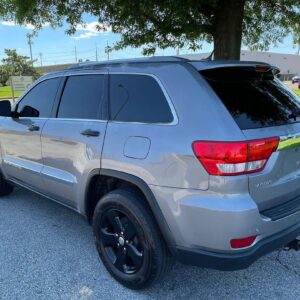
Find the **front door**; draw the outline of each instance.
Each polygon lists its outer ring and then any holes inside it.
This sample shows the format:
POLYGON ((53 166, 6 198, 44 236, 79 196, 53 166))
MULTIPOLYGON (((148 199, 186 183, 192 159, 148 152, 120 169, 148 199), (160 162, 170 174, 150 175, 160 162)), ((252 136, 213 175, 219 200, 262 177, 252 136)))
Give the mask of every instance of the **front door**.
POLYGON ((41 150, 41 132, 48 117, 50 116, 61 78, 54 78, 42 81, 36 85, 20 100, 15 109, 19 116, 15 118, 8 117, 3 120, 0 130, 0 136, 2 155, 2 171, 7 178, 34 189, 43 193, 44 187, 40 176, 43 165, 41 150))
POLYGON ((47 195, 76 209, 78 201, 83 198, 88 177, 91 171, 95 169, 100 169, 100 165, 102 149, 107 123, 107 95, 106 97, 107 74, 96 74, 85 74, 69 76, 65 77, 65 86, 57 110, 56 118, 50 118, 46 123, 42 132, 42 153, 44 164, 42 172, 42 177, 47 188, 47 195))

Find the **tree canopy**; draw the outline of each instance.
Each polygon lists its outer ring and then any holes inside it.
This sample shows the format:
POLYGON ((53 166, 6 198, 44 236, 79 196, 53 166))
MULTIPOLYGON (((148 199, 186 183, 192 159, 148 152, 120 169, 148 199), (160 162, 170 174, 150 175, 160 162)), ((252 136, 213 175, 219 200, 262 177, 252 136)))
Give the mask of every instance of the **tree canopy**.
POLYGON ((32 76, 37 79, 40 75, 32 65, 32 63, 29 59, 28 57, 19 55, 17 54, 16 50, 5 49, 6 58, 2 59, 2 63, 0 66, 0 84, 2 85, 6 85, 6 84, 9 79, 9 77, 13 75, 18 76, 32 76))
POLYGON ((195 50, 201 48, 202 41, 214 42, 215 59, 239 59, 241 43, 252 49, 267 50, 270 45, 280 41, 296 27, 300 19, 300 0, 153 0, 59 0, 2 0, 0 4, 0 17, 9 20, 14 20, 21 24, 28 23, 35 25, 38 29, 42 28, 43 23, 48 22, 54 27, 62 26, 65 21, 69 24, 68 34, 75 33, 77 24, 83 24, 83 16, 87 13, 96 17, 99 23, 99 29, 108 28, 117 33, 121 33, 122 39, 114 46, 117 50, 128 46, 137 47, 143 47, 145 54, 153 54, 157 48, 164 49, 168 47, 179 48, 186 47, 195 50))

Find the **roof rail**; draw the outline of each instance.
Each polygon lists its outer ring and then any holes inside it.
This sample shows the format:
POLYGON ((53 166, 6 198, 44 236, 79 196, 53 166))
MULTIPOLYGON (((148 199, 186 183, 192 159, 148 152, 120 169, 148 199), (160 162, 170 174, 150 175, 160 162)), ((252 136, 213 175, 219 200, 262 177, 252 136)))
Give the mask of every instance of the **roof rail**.
POLYGON ((151 57, 136 58, 130 59, 119 59, 106 61, 98 62, 97 61, 80 63, 75 64, 67 68, 70 70, 82 69, 87 68, 94 68, 118 64, 122 64, 141 63, 145 63, 150 62, 150 63, 171 62, 182 62, 189 61, 188 59, 180 57, 170 56, 155 56, 151 57))

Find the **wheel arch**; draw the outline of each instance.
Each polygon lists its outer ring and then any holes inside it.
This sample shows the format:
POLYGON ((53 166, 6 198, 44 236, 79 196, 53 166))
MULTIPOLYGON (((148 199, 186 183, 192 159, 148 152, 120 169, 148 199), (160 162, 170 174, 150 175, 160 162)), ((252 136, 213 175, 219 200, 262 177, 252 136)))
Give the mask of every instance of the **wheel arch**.
POLYGON ((90 208, 91 194, 97 183, 99 179, 103 176, 120 180, 130 183, 133 186, 138 188, 142 192, 147 203, 153 215, 155 220, 166 243, 171 252, 175 247, 175 241, 169 227, 161 210, 153 193, 145 181, 138 177, 134 175, 119 171, 115 170, 107 169, 95 169, 90 173, 85 194, 84 205, 84 211, 85 215, 90 222, 91 220, 89 213, 90 208))

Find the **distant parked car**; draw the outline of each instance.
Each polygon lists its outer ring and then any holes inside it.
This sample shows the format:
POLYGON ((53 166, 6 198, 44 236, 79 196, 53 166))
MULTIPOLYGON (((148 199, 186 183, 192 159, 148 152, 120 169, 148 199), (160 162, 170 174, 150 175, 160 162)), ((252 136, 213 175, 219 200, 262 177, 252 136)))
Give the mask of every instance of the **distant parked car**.
POLYGON ((300 80, 300 73, 296 74, 293 78, 292 76, 292 82, 293 84, 299 82, 300 80))

